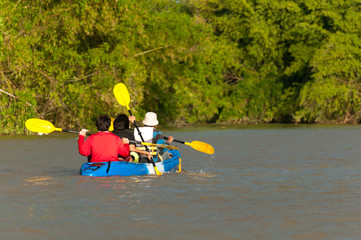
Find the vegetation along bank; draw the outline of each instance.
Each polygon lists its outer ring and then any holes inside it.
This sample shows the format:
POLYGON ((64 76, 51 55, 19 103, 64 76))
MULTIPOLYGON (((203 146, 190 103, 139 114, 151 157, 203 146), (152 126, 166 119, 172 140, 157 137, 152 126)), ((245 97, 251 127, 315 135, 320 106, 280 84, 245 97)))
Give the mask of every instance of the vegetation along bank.
POLYGON ((33 117, 45 119, 61 127, 73 129, 90 128, 98 115, 104 113, 112 116, 126 111, 117 104, 112 92, 114 85, 121 82, 127 86, 132 97, 131 106, 137 119, 142 119, 146 111, 156 112, 162 124, 203 123, 245 123, 292 122, 315 123, 329 122, 340 123, 358 123, 361 118, 360 74, 361 70, 361 1, 266 0, 187 0, 181 1, 155 0, 109 0, 55 1, 5 0, 0 3, 0 130, 2 134, 25 133, 24 122, 33 117))

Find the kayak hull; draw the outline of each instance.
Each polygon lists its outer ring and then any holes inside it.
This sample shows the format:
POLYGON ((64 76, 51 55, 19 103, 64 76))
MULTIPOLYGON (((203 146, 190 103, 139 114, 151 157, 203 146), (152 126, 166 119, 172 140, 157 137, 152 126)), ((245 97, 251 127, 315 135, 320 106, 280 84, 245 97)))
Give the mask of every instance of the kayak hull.
MULTIPOLYGON (((84 176, 99 177, 122 176, 145 175, 149 175, 156 174, 153 165, 150 163, 137 163, 118 161, 113 161, 111 162, 101 162, 91 163, 87 162, 83 164, 80 170, 80 174, 84 176)), ((178 150, 167 150, 172 154, 172 158, 159 162, 155 163, 158 170, 162 173, 172 173, 179 172, 181 168, 181 158, 180 154, 178 150)))

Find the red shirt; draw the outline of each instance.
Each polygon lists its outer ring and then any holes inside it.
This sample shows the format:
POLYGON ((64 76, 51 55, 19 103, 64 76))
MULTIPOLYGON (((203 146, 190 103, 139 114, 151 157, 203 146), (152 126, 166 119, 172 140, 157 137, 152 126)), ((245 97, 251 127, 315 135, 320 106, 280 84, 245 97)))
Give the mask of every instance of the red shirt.
POLYGON ((123 144, 122 139, 112 133, 108 132, 98 132, 100 133, 93 134, 88 137, 84 143, 84 136, 79 135, 78 144, 79 153, 84 156, 88 156, 91 155, 91 159, 90 162, 99 162, 118 161, 118 154, 124 157, 129 156, 129 144, 123 144))

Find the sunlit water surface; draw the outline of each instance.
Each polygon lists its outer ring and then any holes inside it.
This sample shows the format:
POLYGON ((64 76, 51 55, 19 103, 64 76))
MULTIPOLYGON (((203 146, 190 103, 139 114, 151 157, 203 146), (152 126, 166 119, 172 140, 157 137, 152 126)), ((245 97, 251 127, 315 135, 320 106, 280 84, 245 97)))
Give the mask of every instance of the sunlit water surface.
POLYGON ((159 176, 146 176, 95 178, 79 176, 79 168, 86 159, 77 153, 77 135, 65 133, 53 133, 48 136, 0 136, 0 193, 1 210, 0 239, 193 239, 361 239, 361 187, 360 148, 361 126, 295 126, 273 125, 269 126, 215 127, 206 128, 170 129, 162 131, 184 141, 200 140, 211 144, 217 153, 213 156, 198 152, 188 146, 176 144, 181 150, 184 172, 159 176))

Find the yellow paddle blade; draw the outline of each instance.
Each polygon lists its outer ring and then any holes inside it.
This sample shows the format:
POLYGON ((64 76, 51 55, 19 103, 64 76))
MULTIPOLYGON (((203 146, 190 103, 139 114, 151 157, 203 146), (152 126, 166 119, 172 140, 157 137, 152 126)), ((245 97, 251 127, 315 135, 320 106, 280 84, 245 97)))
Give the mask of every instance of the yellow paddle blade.
POLYGON ((158 170, 156 166, 154 166, 154 168, 156 175, 162 175, 162 173, 158 170))
POLYGON ((130 96, 128 90, 124 84, 123 83, 119 83, 115 85, 113 89, 113 92, 119 104, 124 106, 129 110, 130 96))
POLYGON ((62 129, 54 127, 54 125, 50 122, 45 120, 32 118, 30 119, 28 119, 25 123, 26 128, 30 131, 34 132, 43 133, 50 133, 54 131, 62 131, 62 129))
POLYGON ((185 144, 190 146, 196 150, 202 152, 209 154, 214 154, 214 148, 210 145, 206 143, 199 141, 192 141, 191 143, 185 142, 185 144))
POLYGON ((113 123, 115 119, 113 118, 111 118, 111 124, 108 130, 109 131, 113 131, 114 130, 114 126, 113 123))

